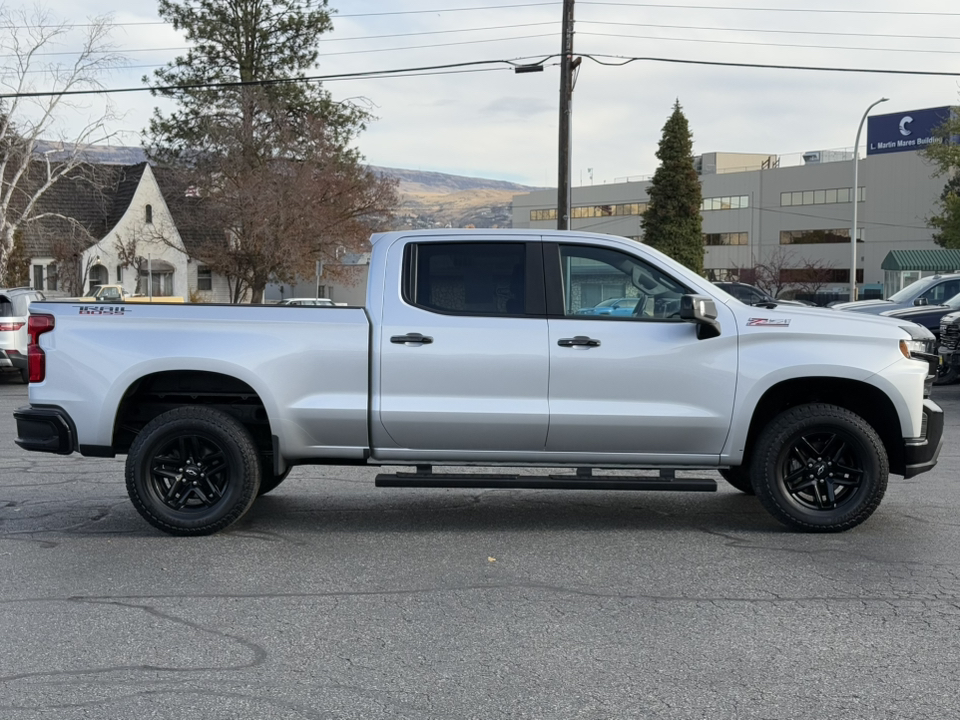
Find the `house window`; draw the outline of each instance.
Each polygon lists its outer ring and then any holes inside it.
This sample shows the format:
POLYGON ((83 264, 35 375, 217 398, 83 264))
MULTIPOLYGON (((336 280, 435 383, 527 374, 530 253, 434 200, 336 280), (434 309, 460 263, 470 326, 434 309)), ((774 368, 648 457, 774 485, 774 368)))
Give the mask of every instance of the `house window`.
POLYGON ((153 223, 152 205, 148 204, 145 207, 145 221, 148 225, 153 223))
POLYGON ((57 265, 54 263, 50 263, 47 267, 46 289, 49 291, 56 291, 58 283, 57 265))
POLYGON ((116 266, 116 281, 118 284, 123 282, 123 269, 121 265, 116 266))
POLYGON ((33 265, 33 272, 34 276, 33 283, 33 289, 42 291, 44 288, 44 266, 40 265, 33 265))
POLYGON ((208 266, 202 265, 198 265, 197 270, 197 291, 212 291, 212 269, 208 266))

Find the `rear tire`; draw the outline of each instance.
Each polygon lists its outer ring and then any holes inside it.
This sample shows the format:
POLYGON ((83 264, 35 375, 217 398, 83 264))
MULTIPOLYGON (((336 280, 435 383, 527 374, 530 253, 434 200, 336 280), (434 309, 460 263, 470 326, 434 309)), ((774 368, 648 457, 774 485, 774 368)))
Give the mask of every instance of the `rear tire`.
POLYGON ((879 506, 886 489, 889 471, 887 454, 877 433, 863 418, 843 408, 825 404, 809 404, 791 408, 773 419, 757 439, 752 464, 755 491, 762 504, 780 522, 793 529, 810 532, 840 532, 855 527, 867 519, 879 506))
POLYGON ((736 489, 746 494, 751 495, 755 494, 753 487, 748 464, 735 467, 725 468, 718 471, 723 478, 732 486, 736 489))
POLYGON ((219 410, 203 406, 188 406, 164 412, 149 422, 137 436, 129 452, 126 464, 126 482, 128 493, 137 511, 153 526, 172 535, 191 536, 212 534, 229 526, 245 514, 257 496, 261 475, 259 454, 249 431, 233 417, 219 410))
POLYGON ((21 379, 24 384, 29 384, 29 370, 26 368, 22 368, 19 370, 21 379))

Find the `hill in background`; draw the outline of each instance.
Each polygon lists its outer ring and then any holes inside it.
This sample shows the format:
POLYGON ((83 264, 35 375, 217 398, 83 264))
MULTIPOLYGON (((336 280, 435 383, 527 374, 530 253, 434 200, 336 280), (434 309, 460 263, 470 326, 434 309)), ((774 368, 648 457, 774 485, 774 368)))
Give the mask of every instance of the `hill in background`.
MULTIPOLYGON (((541 189, 505 181, 448 174, 435 172, 371 166, 373 170, 397 179, 401 203, 393 228, 398 230, 448 227, 510 228, 512 196, 541 189)), ((140 147, 109 146, 91 146, 86 153, 88 161, 97 163, 130 165, 142 162, 147 158, 140 147)), ((58 144, 45 142, 39 151, 56 151, 58 144)))

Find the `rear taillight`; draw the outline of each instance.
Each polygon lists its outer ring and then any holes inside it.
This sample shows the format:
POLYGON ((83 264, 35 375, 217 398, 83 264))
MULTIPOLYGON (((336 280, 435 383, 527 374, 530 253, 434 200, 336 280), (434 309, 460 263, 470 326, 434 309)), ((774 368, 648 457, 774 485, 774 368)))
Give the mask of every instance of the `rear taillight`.
POLYGON ((0 332, 5 331, 17 331, 21 329, 25 323, 22 322, 0 322, 0 332))
POLYGON ((30 314, 27 325, 29 338, 28 357, 29 383, 36 383, 43 382, 45 378, 45 353, 39 345, 39 336, 54 329, 55 319, 53 315, 39 314, 30 314))

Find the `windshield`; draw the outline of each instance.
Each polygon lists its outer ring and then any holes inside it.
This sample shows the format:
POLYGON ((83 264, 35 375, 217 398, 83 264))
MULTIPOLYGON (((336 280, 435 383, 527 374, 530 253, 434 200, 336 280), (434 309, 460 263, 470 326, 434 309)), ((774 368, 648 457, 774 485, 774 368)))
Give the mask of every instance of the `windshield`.
POLYGON ((887 299, 892 302, 905 302, 920 294, 922 290, 937 282, 939 278, 935 276, 923 278, 910 284, 887 299))

